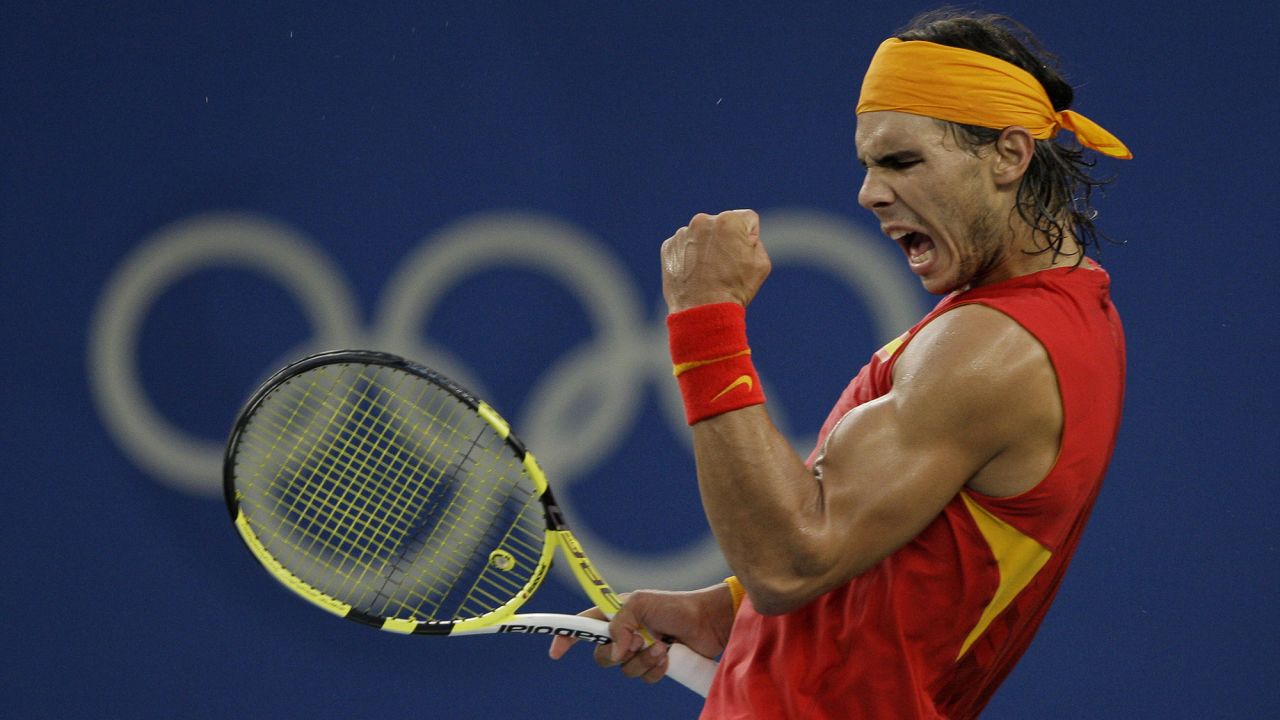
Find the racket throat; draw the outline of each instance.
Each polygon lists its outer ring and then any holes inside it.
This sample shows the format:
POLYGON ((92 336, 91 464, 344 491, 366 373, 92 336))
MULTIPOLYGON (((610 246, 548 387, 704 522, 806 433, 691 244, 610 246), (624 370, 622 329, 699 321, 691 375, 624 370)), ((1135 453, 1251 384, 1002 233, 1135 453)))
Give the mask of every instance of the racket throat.
POLYGON ((622 603, 615 592, 596 570, 572 534, 567 530, 558 530, 554 532, 558 537, 560 547, 572 572, 582 588, 596 606, 610 618, 622 607, 622 603))

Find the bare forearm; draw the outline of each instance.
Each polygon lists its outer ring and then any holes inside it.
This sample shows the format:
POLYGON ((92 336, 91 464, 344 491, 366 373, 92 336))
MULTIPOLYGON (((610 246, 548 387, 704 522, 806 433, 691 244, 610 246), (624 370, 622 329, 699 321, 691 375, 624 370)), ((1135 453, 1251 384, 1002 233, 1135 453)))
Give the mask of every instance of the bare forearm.
POLYGON ((817 549, 823 544, 820 534, 823 501, 821 485, 773 424, 762 406, 754 406, 699 422, 692 427, 700 491, 708 520, 730 567, 740 579, 757 608, 763 612, 784 611, 813 594, 810 585, 815 574, 821 574, 814 561, 817 549))
POLYGON ((815 528, 828 528, 821 486, 767 417, 746 338, 744 312, 772 267, 760 239, 758 215, 746 209, 711 216, 699 214, 662 244, 663 290, 668 307, 672 357, 693 432, 700 487, 706 513, 725 556, 757 608, 782 612, 822 591, 825 575, 815 582, 811 574, 824 566, 830 545, 815 528), (735 391, 720 407, 715 403, 735 391))

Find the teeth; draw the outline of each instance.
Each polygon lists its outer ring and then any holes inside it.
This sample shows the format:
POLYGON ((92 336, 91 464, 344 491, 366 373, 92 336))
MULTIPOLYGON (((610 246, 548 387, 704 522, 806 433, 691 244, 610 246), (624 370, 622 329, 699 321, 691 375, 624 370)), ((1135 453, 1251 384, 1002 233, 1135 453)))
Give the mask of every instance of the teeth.
POLYGON ((912 231, 904 230, 896 230, 889 234, 890 238, 895 241, 899 241, 903 238, 913 233, 912 231))

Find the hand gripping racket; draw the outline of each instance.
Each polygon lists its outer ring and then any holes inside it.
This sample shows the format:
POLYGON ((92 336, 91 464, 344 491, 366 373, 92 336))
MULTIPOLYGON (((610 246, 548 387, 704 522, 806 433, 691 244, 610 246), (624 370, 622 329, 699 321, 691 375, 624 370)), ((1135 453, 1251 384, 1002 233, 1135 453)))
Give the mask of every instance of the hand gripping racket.
MULTIPOLYGON (((454 635, 490 633, 563 635, 600 644, 611 642, 606 622, 571 614, 515 614, 545 579, 558 546, 585 593, 608 618, 622 605, 573 537, 536 461, 494 409, 439 373, 390 354, 368 351, 335 351, 304 358, 275 373, 247 402, 235 422, 224 460, 224 494, 235 528, 254 556, 283 585, 326 611, 380 629, 403 634, 454 635)), ((670 647, 668 675, 705 697, 717 665, 680 644, 670 647)))

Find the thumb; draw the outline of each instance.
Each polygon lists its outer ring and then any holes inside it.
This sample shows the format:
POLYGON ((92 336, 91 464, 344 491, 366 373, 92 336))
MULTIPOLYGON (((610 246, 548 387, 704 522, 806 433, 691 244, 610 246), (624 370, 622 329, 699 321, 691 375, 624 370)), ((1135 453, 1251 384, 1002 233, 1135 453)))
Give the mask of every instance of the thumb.
POLYGON ((627 604, 616 614, 609 624, 610 634, 614 641, 610 648, 610 657, 613 663, 622 662, 645 647, 646 639, 643 634, 642 626, 632 604, 627 604))

